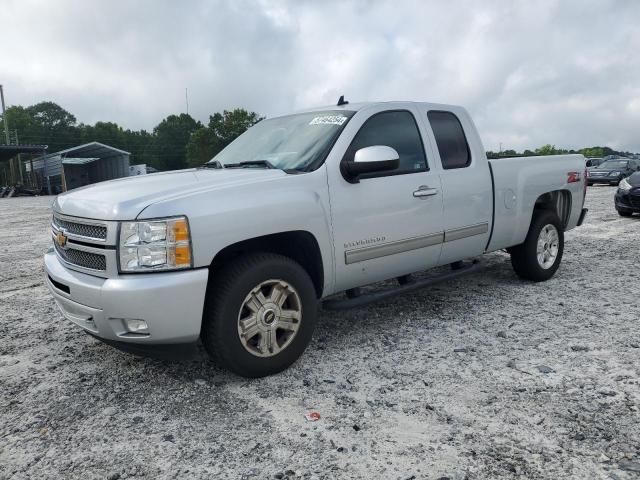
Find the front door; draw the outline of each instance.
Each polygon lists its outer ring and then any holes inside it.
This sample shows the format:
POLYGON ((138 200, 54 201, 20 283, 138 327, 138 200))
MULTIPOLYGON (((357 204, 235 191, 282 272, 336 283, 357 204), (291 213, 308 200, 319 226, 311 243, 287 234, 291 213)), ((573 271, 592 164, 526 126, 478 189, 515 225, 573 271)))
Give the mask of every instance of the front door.
POLYGON ((343 290, 433 267, 438 263, 443 240, 442 225, 442 191, 439 173, 431 171, 414 112, 407 110, 384 110, 379 108, 366 112, 360 112, 352 118, 350 128, 357 128, 357 133, 344 154, 343 161, 352 160, 357 150, 369 146, 382 145, 392 147, 399 153, 400 163, 397 170, 370 174, 361 177, 359 183, 349 183, 342 176, 337 162, 329 168, 329 185, 335 249, 336 290, 343 290))

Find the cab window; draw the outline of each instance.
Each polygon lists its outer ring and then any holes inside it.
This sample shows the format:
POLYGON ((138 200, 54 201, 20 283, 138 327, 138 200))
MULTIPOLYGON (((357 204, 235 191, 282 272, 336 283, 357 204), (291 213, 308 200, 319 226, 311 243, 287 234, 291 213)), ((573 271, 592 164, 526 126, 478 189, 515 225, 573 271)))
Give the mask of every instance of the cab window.
POLYGON ((453 113, 445 111, 428 111, 428 118, 434 134, 441 160, 443 169, 455 169, 468 167, 471 163, 471 155, 467 140, 462 126, 459 120, 453 113))
POLYGON ((360 178, 366 178, 413 173, 428 170, 426 156, 422 140, 414 117, 409 111, 402 110, 398 111, 388 111, 375 114, 366 121, 355 136, 343 160, 353 161, 356 151, 362 148, 380 145, 391 147, 396 150, 399 156, 399 166, 396 170, 364 175, 360 178))

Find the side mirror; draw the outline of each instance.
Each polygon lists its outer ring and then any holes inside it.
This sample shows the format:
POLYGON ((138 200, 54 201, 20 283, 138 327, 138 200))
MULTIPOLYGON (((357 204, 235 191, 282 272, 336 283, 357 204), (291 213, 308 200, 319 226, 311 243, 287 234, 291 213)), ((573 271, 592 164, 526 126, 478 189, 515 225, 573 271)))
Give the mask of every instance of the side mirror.
POLYGON ((394 170, 398 168, 399 164, 399 155, 395 149, 387 146, 378 145, 363 148, 356 151, 353 161, 346 161, 342 163, 343 176, 351 183, 358 183, 360 175, 394 170))

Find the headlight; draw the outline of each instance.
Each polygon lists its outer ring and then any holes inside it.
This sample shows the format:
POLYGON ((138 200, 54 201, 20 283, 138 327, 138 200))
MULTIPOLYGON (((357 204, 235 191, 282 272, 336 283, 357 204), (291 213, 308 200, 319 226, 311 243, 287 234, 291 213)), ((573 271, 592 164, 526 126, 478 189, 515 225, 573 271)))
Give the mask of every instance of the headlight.
POLYGON ((632 187, 628 182, 627 178, 625 178, 621 180, 619 184, 619 189, 623 191, 629 191, 632 187))
POLYGON ((618 171, 614 171, 609 173, 609 176, 619 176, 620 174, 620 172, 618 171))
POLYGON ((190 235, 188 222, 186 217, 175 217, 173 218, 134 222, 121 222, 118 250, 119 260, 119 267, 121 272, 141 272, 174 270, 192 267, 192 261, 190 235))

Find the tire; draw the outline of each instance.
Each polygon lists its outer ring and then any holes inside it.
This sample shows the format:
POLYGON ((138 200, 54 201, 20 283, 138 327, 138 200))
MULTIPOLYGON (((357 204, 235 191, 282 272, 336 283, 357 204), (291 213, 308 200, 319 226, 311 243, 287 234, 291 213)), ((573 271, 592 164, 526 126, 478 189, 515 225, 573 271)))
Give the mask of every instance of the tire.
POLYGON ((513 248, 511 254, 511 262, 514 270, 520 278, 537 282, 549 280, 553 276, 559 267, 563 255, 564 237, 560 221, 556 213, 548 210, 536 210, 534 214, 527 236, 524 243, 513 248), (542 259, 547 261, 540 262, 538 251, 538 245, 541 235, 551 234, 555 228, 556 240, 556 249, 552 248, 554 243, 552 238, 543 239, 542 252, 542 259), (551 254, 555 251, 555 258, 551 254))
POLYGON ((633 213, 632 211, 622 210, 617 210, 618 214, 623 217, 631 217, 633 213))
POLYGON ((593 186, 594 184, 591 182, 587 182, 588 187, 589 186, 593 186))
POLYGON ((208 288, 201 337, 205 348, 211 357, 221 366, 241 376, 252 378, 268 376, 286 369, 301 356, 312 338, 317 314, 317 300, 314 285, 308 274, 299 264, 284 256, 268 253, 254 253, 233 261, 213 273, 213 279, 208 288), (297 311, 299 319, 295 319, 290 313, 297 311), (290 330, 277 327, 289 325, 290 330), (278 299, 286 295, 281 304, 278 299))

